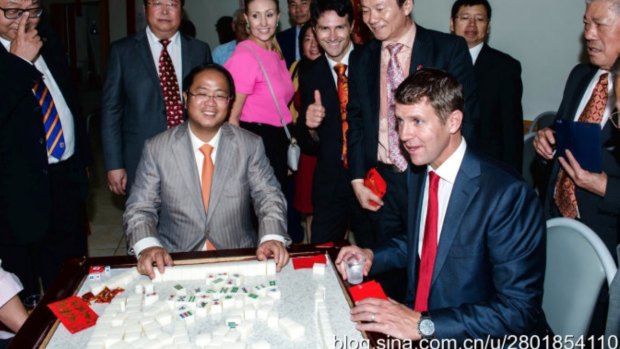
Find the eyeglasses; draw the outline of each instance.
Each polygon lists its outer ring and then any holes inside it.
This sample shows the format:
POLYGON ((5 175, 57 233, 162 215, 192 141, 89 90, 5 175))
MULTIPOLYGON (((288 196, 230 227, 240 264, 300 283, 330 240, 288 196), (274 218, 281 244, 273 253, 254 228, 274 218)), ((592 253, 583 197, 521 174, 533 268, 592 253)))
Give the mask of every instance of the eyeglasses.
POLYGON ((180 6, 179 2, 169 2, 165 4, 161 1, 149 1, 148 4, 153 7, 159 10, 163 9, 165 7, 169 10, 177 10, 181 7, 180 6))
POLYGON ((188 95, 195 98, 196 102, 201 103, 211 100, 216 102, 218 104, 224 104, 229 102, 230 98, 227 94, 223 94, 218 93, 213 95, 209 95, 202 93, 194 93, 187 91, 188 95))
POLYGON ((20 18, 23 14, 23 13, 28 12, 29 14, 29 18, 38 18, 42 15, 43 11, 44 10, 40 7, 36 7, 32 8, 25 9, 13 8, 0 8, 4 13, 5 18, 8 19, 16 19, 20 18))
POLYGON ((464 22, 468 22, 472 19, 475 23, 480 24, 484 23, 488 21, 488 18, 481 16, 477 16, 463 15, 461 16, 457 16, 456 18, 461 21, 464 22))
POLYGON ((615 127, 619 129, 620 129, 620 115, 618 110, 617 110, 611 114, 609 118, 609 119, 613 125, 615 127))

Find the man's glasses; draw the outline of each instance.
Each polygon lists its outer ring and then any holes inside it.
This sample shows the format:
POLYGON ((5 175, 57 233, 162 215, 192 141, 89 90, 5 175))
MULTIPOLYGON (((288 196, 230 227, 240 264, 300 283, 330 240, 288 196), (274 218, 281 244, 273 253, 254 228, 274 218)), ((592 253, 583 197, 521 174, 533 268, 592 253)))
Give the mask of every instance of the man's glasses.
POLYGON ((229 102, 230 98, 227 94, 219 94, 209 95, 202 93, 194 93, 187 91, 188 95, 194 98, 195 98, 196 102, 201 103, 206 102, 204 101, 212 100, 216 102, 218 104, 224 104, 229 102))
POLYGON ((169 10, 178 10, 180 7, 180 3, 171 1, 172 2, 165 3, 161 1, 149 1, 148 4, 153 7, 159 10, 163 9, 164 7, 169 10))
POLYGON ((0 8, 3 12, 6 19, 17 19, 21 17, 25 12, 29 12, 29 18, 38 18, 42 15, 43 11, 44 10, 40 7, 36 7, 32 8, 25 9, 13 8, 0 8))
POLYGON ((474 22, 479 24, 487 22, 488 20, 487 18, 482 16, 477 16, 463 15, 461 16, 457 16, 456 18, 461 21, 464 22, 468 22, 471 20, 475 21, 474 22))

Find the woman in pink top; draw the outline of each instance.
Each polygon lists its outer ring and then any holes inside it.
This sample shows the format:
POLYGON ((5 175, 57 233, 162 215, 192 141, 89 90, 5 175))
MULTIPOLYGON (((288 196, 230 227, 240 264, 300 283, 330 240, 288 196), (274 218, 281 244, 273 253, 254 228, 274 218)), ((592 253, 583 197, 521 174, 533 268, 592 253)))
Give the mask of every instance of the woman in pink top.
POLYGON ((279 5, 277 0, 245 0, 245 16, 249 26, 249 39, 241 42, 236 46, 235 50, 225 65, 233 76, 236 90, 236 98, 233 105, 229 122, 251 131, 262 137, 267 155, 284 192, 286 192, 287 162, 287 154, 288 140, 282 125, 276 104, 260 66, 262 64, 273 88, 284 122, 289 125, 292 121, 288 105, 294 94, 294 90, 291 78, 275 37, 276 29, 279 18, 279 5))

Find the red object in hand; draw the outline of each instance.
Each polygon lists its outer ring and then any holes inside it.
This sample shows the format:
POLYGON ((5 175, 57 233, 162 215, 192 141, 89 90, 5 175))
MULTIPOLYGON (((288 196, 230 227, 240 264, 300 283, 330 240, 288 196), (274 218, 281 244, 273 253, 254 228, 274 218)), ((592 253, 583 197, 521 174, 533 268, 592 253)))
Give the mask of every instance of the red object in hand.
POLYGON ((375 281, 373 280, 357 285, 350 287, 349 290, 352 298, 354 302, 357 302, 367 298, 375 298, 387 300, 388 298, 385 294, 381 285, 375 281))
MULTIPOLYGON (((387 186, 385 181, 376 169, 377 168, 371 168, 367 173, 364 180, 364 185, 372 191, 376 195, 382 199, 386 192, 387 186)), ((369 204, 372 206, 378 206, 378 204, 370 199, 369 204)))

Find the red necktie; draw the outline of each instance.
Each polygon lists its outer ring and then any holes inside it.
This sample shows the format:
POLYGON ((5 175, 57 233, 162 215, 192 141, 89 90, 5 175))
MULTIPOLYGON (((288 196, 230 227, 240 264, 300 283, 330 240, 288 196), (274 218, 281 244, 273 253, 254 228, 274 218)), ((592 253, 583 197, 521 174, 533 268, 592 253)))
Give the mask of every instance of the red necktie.
POLYGON ((339 63, 334 66, 334 68, 337 74, 337 85, 341 116, 342 124, 342 133, 343 137, 341 158, 343 162, 343 166, 348 169, 347 150, 347 132, 348 128, 347 115, 348 93, 348 79, 345 74, 347 67, 347 65, 339 63))
MULTIPOLYGON (((578 207, 575 191, 575 184, 568 174, 560 167, 554 195, 554 201, 563 217, 577 218, 578 207)), ((608 73, 605 73, 600 76, 599 80, 594 89, 592 95, 578 120, 579 122, 600 123, 603 116, 608 98, 608 73)))
POLYGON ((414 309, 419 312, 424 312, 428 310, 428 302, 437 248, 438 212, 438 190, 440 177, 435 172, 429 172, 429 177, 428 204, 427 209, 423 243, 421 260, 419 268, 419 273, 414 309))
POLYGON ((162 48, 159 60, 159 64, 160 84, 162 88, 164 98, 167 117, 167 124, 169 128, 179 125, 183 122, 183 113, 180 98, 179 86, 178 81, 172 61, 167 49, 170 40, 161 40, 162 48))

